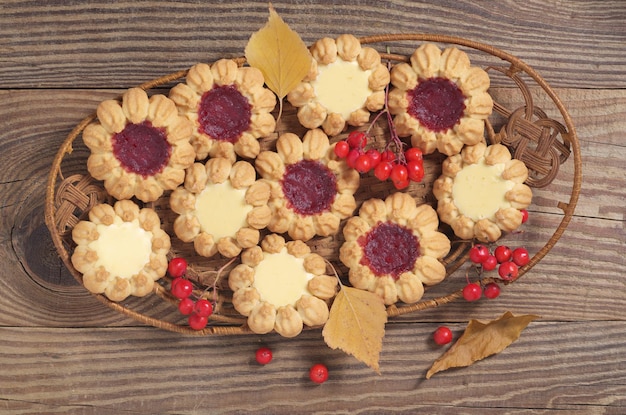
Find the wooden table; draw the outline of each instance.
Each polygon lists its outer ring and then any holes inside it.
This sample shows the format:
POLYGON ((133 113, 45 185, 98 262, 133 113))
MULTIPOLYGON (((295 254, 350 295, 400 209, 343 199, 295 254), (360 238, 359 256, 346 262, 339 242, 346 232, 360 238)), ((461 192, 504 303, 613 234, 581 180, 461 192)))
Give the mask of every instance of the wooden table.
MULTIPOLYGON (((625 230, 626 180, 624 175, 626 116, 626 1, 521 1, 336 1, 276 2, 275 9, 309 44, 321 37, 350 33, 360 36, 393 33, 443 33, 483 42, 512 53, 536 69, 560 95, 574 121, 582 150, 584 180, 576 212, 563 236, 549 254, 517 283, 507 287, 499 299, 471 304, 461 302, 390 321, 387 325, 378 374, 345 353, 327 348, 318 330, 308 331, 291 341, 275 336, 189 337, 143 325, 104 306, 75 282, 58 258, 44 222, 44 194, 49 169, 57 149, 73 127, 102 101, 144 81, 187 68, 197 62, 241 56, 249 36, 266 22, 268 10, 264 1, 43 1, 3 0, 0 4, 0 307, 0 413, 138 414, 275 413, 440 413, 489 414, 518 413, 626 414, 626 234, 625 230), (493 319, 505 311, 540 315, 511 347, 468 368, 447 371, 425 380, 426 371, 443 350, 431 344, 430 335, 439 324, 447 324, 458 336, 470 318, 493 319), (312 362, 323 362, 330 368, 330 381, 315 387, 306 376, 312 362), (262 344, 274 349, 274 361, 264 368, 254 363, 254 351, 262 344)), ((551 234, 541 226, 560 214, 547 206, 549 200, 568 200, 566 181, 539 194, 523 241, 533 250, 551 234)), ((572 160, 563 167, 571 177, 572 160)), ((507 88, 493 90, 505 97, 507 88)))

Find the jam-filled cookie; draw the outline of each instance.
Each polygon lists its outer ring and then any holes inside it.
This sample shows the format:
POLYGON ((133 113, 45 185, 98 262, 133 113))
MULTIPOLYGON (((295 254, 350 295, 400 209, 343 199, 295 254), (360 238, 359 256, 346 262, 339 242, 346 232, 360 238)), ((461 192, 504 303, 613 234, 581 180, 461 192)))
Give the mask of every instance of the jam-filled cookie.
POLYGON ((156 212, 149 208, 140 209, 136 204, 129 200, 120 200, 113 205, 101 204, 95 206, 89 211, 89 221, 81 221, 72 229, 72 238, 77 245, 71 257, 72 264, 81 273, 84 286, 91 292, 106 295, 111 301, 121 301, 131 295, 141 297, 151 292, 155 281, 164 276, 168 265, 166 256, 170 248, 170 238, 161 228, 160 220, 156 212))
POLYGON ((409 194, 398 192, 387 197, 384 201, 380 199, 369 199, 362 204, 358 215, 349 219, 343 230, 345 240, 340 249, 340 259, 349 269, 349 281, 354 287, 378 294, 387 305, 394 304, 399 300, 405 303, 414 303, 423 297, 424 285, 432 285, 440 282, 446 277, 446 268, 440 260, 450 251, 450 241, 444 234, 438 231, 439 222, 435 210, 429 205, 416 206, 415 200, 409 194))
POLYGON ((186 118, 179 116, 175 104, 165 96, 157 94, 149 98, 145 91, 139 88, 131 88, 123 96, 121 102, 114 100, 107 100, 100 103, 97 109, 97 121, 87 126, 82 133, 83 140, 91 152, 87 162, 88 171, 94 178, 104 181, 104 186, 108 193, 118 199, 129 199, 134 196, 145 202, 155 201, 167 190, 175 189, 184 179, 184 170, 194 162, 195 154, 189 141, 192 133, 192 125, 186 118))
POLYGON ((470 65, 470 60, 466 53, 454 47, 449 47, 442 51, 434 44, 426 43, 419 47, 410 57, 410 63, 401 63, 394 66, 391 72, 391 82, 394 87, 389 94, 389 108, 391 113, 395 115, 394 122, 399 136, 410 136, 412 145, 421 148, 426 155, 437 151, 449 156, 459 153, 464 145, 473 145, 482 140, 484 132, 484 120, 492 113, 493 103, 491 96, 487 92, 490 85, 489 75, 483 69, 470 65))
POLYGON ((252 67, 240 67, 232 60, 223 59, 211 64, 199 63, 190 68, 186 77, 186 83, 180 83, 172 88, 169 96, 177 105, 181 113, 194 123, 192 142, 198 160, 204 160, 207 156, 216 157, 224 157, 234 161, 237 155, 247 158, 253 158, 260 152, 259 138, 267 136, 275 130, 276 122, 271 113, 276 104, 276 97, 270 90, 264 87, 264 78, 260 70, 252 67))
POLYGON ((389 82, 389 72, 386 66, 381 63, 381 57, 377 51, 369 47, 362 47, 358 39, 352 35, 344 34, 335 39, 323 38, 315 42, 310 49, 313 58, 310 74, 286 97, 291 104, 299 108, 297 116, 303 126, 310 129, 321 127, 330 137, 342 132, 346 125, 360 126, 368 122, 371 112, 383 109, 385 98, 384 90, 389 82))
POLYGON ((447 158, 443 163, 441 176, 434 182, 433 192, 438 201, 437 211, 442 222, 449 224, 458 237, 464 239, 477 239, 484 242, 493 242, 500 238, 503 231, 509 232, 518 228, 522 222, 522 210, 530 205, 532 198, 532 190, 524 183, 528 177, 528 170, 522 161, 512 158, 510 152, 504 145, 496 144, 488 146, 483 142, 472 146, 465 147, 461 153, 447 158))
POLYGON ((360 178, 357 171, 348 167, 345 161, 336 156, 326 134, 320 129, 308 130, 303 139, 292 133, 286 133, 280 136, 276 143, 277 151, 262 151, 256 159, 256 169, 270 186, 270 199, 268 203, 272 211, 272 218, 267 226, 270 231, 277 233, 288 233, 291 238, 306 241, 316 235, 327 236, 337 233, 341 221, 351 216, 356 207, 354 195, 359 186, 360 178))

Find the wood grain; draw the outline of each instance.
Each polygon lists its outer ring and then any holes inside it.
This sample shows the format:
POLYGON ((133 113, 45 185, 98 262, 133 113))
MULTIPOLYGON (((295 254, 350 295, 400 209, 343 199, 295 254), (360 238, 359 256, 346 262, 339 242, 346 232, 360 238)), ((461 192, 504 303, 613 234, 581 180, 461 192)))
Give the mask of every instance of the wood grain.
MULTIPOLYGON (((276 336, 187 337, 145 326, 106 307, 78 285, 59 259, 43 221, 44 191, 53 155, 72 128, 104 99, 118 96, 124 89, 204 61, 240 56, 250 34, 267 20, 267 1, 71 1, 43 2, 4 0, 0 9, 0 303, 0 414, 66 413, 71 414, 337 413, 522 414, 626 414, 626 319, 623 312, 626 301, 626 178, 624 174, 626 113, 626 2, 620 1, 436 1, 301 1, 273 3, 283 18, 309 43, 323 36, 424 32, 461 36, 495 46, 524 59, 548 81, 565 104, 574 122, 582 152, 584 182, 575 214, 562 238, 545 258, 496 300, 473 303, 457 302, 432 310, 394 318, 387 326, 379 376, 347 354, 327 348, 316 329, 289 341, 276 336), (541 315, 510 348, 471 367, 441 373, 426 381, 425 372, 442 351, 429 342, 430 334, 439 324, 448 324, 458 336, 470 318, 491 319, 506 311, 541 315), (308 367, 319 360, 331 368, 331 380, 318 388, 306 380, 308 367), (252 359, 258 346, 269 345, 276 356, 271 364, 261 368, 252 359)), ((528 228, 509 241, 537 251, 553 232, 563 215, 555 201, 567 202, 574 172, 571 163, 566 163, 554 184, 535 191, 528 228)), ((128 303, 161 318, 175 320, 181 317, 155 297, 128 303)), ((495 78, 491 94, 512 107, 521 103, 515 89, 495 78)), ((67 172, 84 170, 85 147, 77 142, 73 160, 64 167, 67 172)), ((460 272, 427 293, 450 292, 466 283, 460 272)), ((540 95, 536 102, 552 116, 558 115, 548 99, 540 95)), ((393 44, 394 50, 410 52, 415 43, 393 44)))

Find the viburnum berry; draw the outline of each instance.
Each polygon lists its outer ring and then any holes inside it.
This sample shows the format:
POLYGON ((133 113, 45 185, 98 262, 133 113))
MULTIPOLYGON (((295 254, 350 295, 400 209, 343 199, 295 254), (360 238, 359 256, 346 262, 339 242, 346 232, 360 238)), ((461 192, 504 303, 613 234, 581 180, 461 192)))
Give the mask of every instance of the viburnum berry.
POLYGON ((480 244, 476 244, 470 249, 469 253, 469 257, 472 262, 476 264, 482 264, 487 258, 490 254, 489 249, 484 245, 480 244))
POLYGON ((369 156, 371 164, 371 168, 373 169, 377 167, 380 164, 382 156, 380 152, 378 150, 374 149, 370 149, 365 153, 369 156))
POLYGON ((342 158, 346 158, 350 150, 350 147, 347 141, 343 140, 345 141, 341 141, 337 142, 334 148, 334 152, 337 157, 342 158))
POLYGON ((195 304, 193 310, 194 313, 208 318, 212 315, 213 311, 213 305, 208 300, 204 299, 199 299, 195 304))
POLYGON ((406 180, 400 181, 398 182, 394 181, 393 184, 396 189, 400 190, 404 189, 409 186, 410 182, 407 178, 406 180))
POLYGON ((355 168, 356 166, 356 160, 361 156, 362 152, 360 149, 354 148, 349 151, 349 152, 346 158, 346 162, 349 167, 351 168, 355 168))
POLYGON ((424 177, 424 170, 422 162, 417 160, 412 160, 407 163, 408 176, 411 181, 417 182, 421 182, 424 177))
POLYGON ((375 167, 374 171, 374 175, 381 181, 386 181, 390 176, 393 166, 390 162, 386 161, 382 161, 375 167))
POLYGON ((356 159, 354 165, 355 163, 354 168, 361 173, 367 173, 371 168, 371 160, 368 154, 367 153, 363 153, 356 159))
POLYGON ((347 141, 349 145, 352 149, 363 149, 367 144, 367 136, 364 132, 358 131, 351 131, 348 136, 347 141))
POLYGON ((475 283, 468 283, 463 289, 463 296, 465 300, 471 302, 479 300, 482 294, 482 289, 479 284, 475 283))
POLYGON ((390 177, 393 182, 403 182, 407 180, 408 180, 408 172, 407 167, 401 164, 395 164, 392 169, 390 177))
POLYGON ((517 278, 519 270, 517 265, 511 261, 501 263, 498 269, 498 273, 502 279, 509 281, 517 278))
POLYGON ((444 326, 440 326, 434 331, 433 335, 433 339, 436 344, 440 345, 444 345, 450 343, 452 340, 453 336, 452 332, 448 327, 444 326))
POLYGON ((268 364, 272 361, 273 355, 271 350, 267 347, 262 347, 256 350, 255 357, 256 360, 259 364, 264 365, 268 364))
POLYGON ((182 315, 189 315, 193 312, 195 304, 195 303, 191 298, 187 297, 182 299, 181 299, 179 303, 178 304, 178 308, 182 315))
POLYGON ((188 264, 185 259, 180 257, 176 257, 171 259, 168 264, 168 272, 173 278, 182 277, 186 272, 188 264))
POLYGON ((319 363, 312 366, 309 371, 309 377, 314 383, 321 384, 325 382, 328 378, 328 370, 326 366, 320 363, 319 363))
POLYGON ((181 299, 186 298, 190 296, 193 290, 193 284, 189 280, 179 277, 172 280, 171 287, 171 293, 177 298, 181 299))
POLYGON ((496 257, 497 261, 501 264, 510 260, 512 254, 512 250, 507 246, 505 245, 501 245, 495 248, 494 254, 496 257))
POLYGON ((205 328, 208 322, 208 318, 205 316, 200 315, 196 313, 193 313, 189 316, 188 321, 189 325, 192 329, 197 330, 201 330, 205 328))
POLYGON ((395 162, 396 158, 396 156, 394 152, 390 150, 386 150, 381 153, 381 161, 394 162, 395 162))
POLYGON ((523 248, 524 247, 520 247, 513 250, 511 258, 514 263, 520 267, 526 265, 530 261, 530 257, 528 252, 527 249, 523 248))
POLYGON ((423 153, 421 149, 416 147, 411 147, 405 151, 405 157, 407 161, 422 161, 423 159, 423 153))
POLYGON ((486 297, 490 299, 494 299, 498 297, 500 294, 500 286, 496 283, 492 282, 487 284, 484 289, 483 292, 485 296, 486 297))
POLYGON ((525 209, 524 209, 520 210, 522 217, 521 224, 526 223, 529 217, 529 212, 525 209))
POLYGON ((483 271, 491 271, 495 269, 498 265, 498 262, 496 258, 493 254, 489 254, 485 260, 481 263, 483 271))

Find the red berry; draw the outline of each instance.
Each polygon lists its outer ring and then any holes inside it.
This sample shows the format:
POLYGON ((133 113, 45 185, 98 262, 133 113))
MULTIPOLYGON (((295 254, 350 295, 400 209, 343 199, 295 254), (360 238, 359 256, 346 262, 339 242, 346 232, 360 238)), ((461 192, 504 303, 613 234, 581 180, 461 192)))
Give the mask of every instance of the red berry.
POLYGON ((490 271, 494 270, 497 266, 498 262, 495 256, 491 254, 489 254, 487 258, 481 263, 483 271, 490 271))
POLYGON ((363 152, 359 149, 354 148, 350 150, 346 158, 346 161, 347 165, 351 168, 355 168, 356 164, 356 160, 359 158, 362 153, 363 152))
POLYGON ((530 257, 528 252, 527 249, 523 248, 524 247, 520 247, 515 249, 514 249, 512 253, 512 257, 511 257, 513 262, 520 267, 524 266, 525 265, 530 261, 530 257))
POLYGON ((270 363, 273 357, 272 351, 268 348, 266 347, 262 347, 256 350, 255 357, 257 362, 262 365, 266 365, 266 364, 270 363))
POLYGON ((212 303, 205 299, 201 299, 196 302, 196 303, 193 310, 194 313, 207 318, 211 316, 213 312, 213 308, 212 303))
POLYGON ((359 156, 355 162, 355 169, 361 173, 367 173, 371 168, 371 160, 368 154, 364 153, 360 155, 359 156))
POLYGON ((371 163, 371 168, 374 168, 380 164, 382 156, 380 152, 375 149, 371 149, 366 152, 366 154, 370 157, 371 163))
POLYGON ((412 160, 407 163, 408 176, 411 181, 417 182, 421 182, 424 177, 424 170, 422 161, 412 160))
POLYGON ((206 316, 202 316, 195 313, 193 313, 189 316, 188 321, 189 325, 192 329, 197 330, 201 330, 205 328, 208 322, 208 318, 206 316))
POLYGON ((421 149, 416 147, 408 148, 405 152, 405 158, 409 161, 422 161, 423 159, 423 153, 421 149))
POLYGON ((314 382, 318 384, 324 383, 328 378, 328 370, 326 366, 320 363, 313 365, 310 369, 309 374, 309 378, 314 382))
POLYGON ((433 335, 433 339, 436 344, 440 345, 444 345, 450 343, 452 340, 453 336, 452 332, 448 327, 444 326, 440 326, 434 331, 433 335))
POLYGON ((408 180, 408 171, 405 165, 399 164, 395 164, 392 169, 390 176, 390 179, 395 183, 400 183, 408 180))
POLYGON ((479 284, 475 283, 468 283, 463 289, 463 296, 465 300, 471 302, 479 300, 482 294, 482 290, 479 284))
POLYGON ((374 170, 374 174, 380 181, 384 181, 388 179, 390 176, 393 167, 391 163, 386 161, 383 161, 378 164, 374 170))
POLYGON ((358 131, 351 131, 348 136, 347 141, 351 149, 361 149, 365 147, 367 143, 367 136, 364 132, 358 131))
POLYGON ((171 284, 171 293, 177 298, 181 299, 186 298, 190 296, 193 290, 193 284, 188 280, 182 277, 178 277, 173 280, 171 284))
POLYGON ((494 254, 496 257, 497 261, 501 264, 510 260, 512 254, 512 250, 507 246, 503 245, 500 245, 495 249, 494 254))
POLYGON ((195 303, 191 298, 187 297, 180 300, 178 307, 179 311, 184 315, 188 315, 192 313, 194 309, 195 303))
POLYGON ((525 209, 520 210, 520 211, 522 214, 522 219, 521 223, 526 223, 529 217, 529 212, 525 209))
POLYGON ((381 153, 381 161, 393 162, 396 160, 396 156, 394 152, 390 150, 386 150, 381 153))
POLYGON ((469 253, 469 257, 472 262, 476 264, 480 264, 484 262, 490 254, 489 249, 484 245, 480 244, 476 244, 470 249, 469 253))
POLYGON ((341 141, 337 142, 334 148, 334 152, 337 157, 342 158, 346 158, 350 150, 350 147, 347 141, 341 141))
POLYGON ((514 262, 508 261, 510 262, 505 262, 499 265, 498 273, 501 278, 508 281, 513 280, 518 277, 518 266, 514 262))
POLYGON ((493 283, 488 283, 485 287, 483 292, 484 292, 485 297, 490 298, 488 299, 493 299, 497 298, 500 294, 500 286, 496 283, 491 282, 493 283))
POLYGON ((168 264, 168 272, 173 278, 182 277, 186 272, 188 266, 187 261, 183 258, 177 257, 170 260, 168 264))

